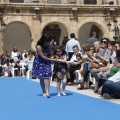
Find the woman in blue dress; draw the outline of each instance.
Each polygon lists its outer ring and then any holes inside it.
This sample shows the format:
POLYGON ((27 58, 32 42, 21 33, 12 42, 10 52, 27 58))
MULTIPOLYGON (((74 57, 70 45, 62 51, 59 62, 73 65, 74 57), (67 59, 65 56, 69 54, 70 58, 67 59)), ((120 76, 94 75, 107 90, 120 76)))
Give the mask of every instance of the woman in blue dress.
POLYGON ((40 79, 40 84, 42 89, 43 95, 43 96, 47 96, 47 98, 50 98, 49 89, 50 85, 51 69, 51 61, 58 62, 56 61, 66 62, 61 60, 56 59, 58 60, 50 58, 49 57, 48 55, 49 51, 49 45, 51 40, 53 39, 52 36, 47 33, 41 37, 40 40, 38 40, 36 47, 36 52, 37 50, 36 55, 33 63, 32 74, 32 75, 40 79))

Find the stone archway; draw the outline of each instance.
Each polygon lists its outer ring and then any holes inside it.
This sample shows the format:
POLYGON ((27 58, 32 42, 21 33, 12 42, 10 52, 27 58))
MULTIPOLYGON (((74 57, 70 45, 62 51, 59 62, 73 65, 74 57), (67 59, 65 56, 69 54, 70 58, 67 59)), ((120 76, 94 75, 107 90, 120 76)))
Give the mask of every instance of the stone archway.
POLYGON ((100 41, 103 36, 103 31, 101 29, 96 23, 92 22, 88 22, 84 24, 80 27, 78 34, 79 39, 81 46, 84 42, 85 44, 85 42, 90 36, 91 31, 92 32, 96 32, 97 34, 96 38, 97 37, 100 41))
POLYGON ((23 52, 24 48, 25 49, 28 51, 31 47, 31 33, 29 29, 26 24, 22 23, 23 22, 19 22, 15 21, 17 22, 13 22, 7 25, 6 29, 3 36, 3 50, 8 50, 8 51, 10 54, 13 48, 14 47, 16 46, 20 52, 23 52))
POLYGON ((48 24, 44 27, 42 34, 48 33, 52 35, 57 43, 57 45, 61 45, 63 40, 64 35, 68 35, 68 32, 64 26, 60 23, 53 22, 48 24))

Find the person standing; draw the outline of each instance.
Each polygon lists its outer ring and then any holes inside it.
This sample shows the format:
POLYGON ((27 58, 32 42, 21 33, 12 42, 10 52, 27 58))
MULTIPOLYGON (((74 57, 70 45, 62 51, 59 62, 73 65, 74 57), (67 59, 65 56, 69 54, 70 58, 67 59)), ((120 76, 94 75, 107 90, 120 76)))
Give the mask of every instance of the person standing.
POLYGON ((34 59, 32 71, 32 75, 35 76, 35 77, 40 79, 40 84, 42 89, 43 95, 43 96, 47 96, 45 97, 50 98, 49 89, 50 85, 51 69, 51 61, 58 62, 56 61, 62 62, 62 60, 50 58, 48 57, 50 41, 53 39, 52 36, 47 33, 43 35, 38 41, 36 47, 36 51, 37 51, 34 59), (46 90, 45 88, 46 86, 46 90))
MULTIPOLYGON (((66 63, 56 62, 54 65, 54 71, 53 80, 56 81, 57 81, 57 96, 60 96, 60 89, 62 83, 62 95, 65 96, 66 96, 66 93, 64 92, 65 90, 67 78, 67 68, 66 63)), ((64 59, 62 60, 66 61, 67 57, 65 53, 63 53, 62 48, 62 46, 58 46, 57 48, 55 57, 57 58, 64 59)))
POLYGON ((49 54, 50 56, 54 56, 56 51, 56 45, 54 44, 55 40, 53 38, 50 42, 49 49, 49 54))
POLYGON ((71 39, 67 42, 66 47, 66 49, 65 49, 68 56, 68 60, 70 60, 74 52, 73 51, 73 46, 78 46, 79 50, 81 50, 81 48, 80 43, 76 40, 74 39, 76 38, 75 33, 71 33, 70 35, 71 39))
POLYGON ((87 42, 90 46, 91 47, 95 46, 94 45, 94 42, 98 41, 97 37, 96 39, 96 32, 92 32, 90 35, 90 38, 86 40, 86 44, 87 42))

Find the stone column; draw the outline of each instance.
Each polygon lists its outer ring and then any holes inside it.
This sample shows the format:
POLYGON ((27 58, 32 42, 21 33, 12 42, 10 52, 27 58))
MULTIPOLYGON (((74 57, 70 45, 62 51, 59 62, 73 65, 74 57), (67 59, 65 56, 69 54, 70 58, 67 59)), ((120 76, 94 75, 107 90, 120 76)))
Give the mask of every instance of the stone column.
POLYGON ((43 3, 48 3, 48 0, 43 0, 43 3))
POLYGON ((61 0, 61 4, 67 4, 67 1, 69 0, 61 0))
POLYGON ((97 0, 97 5, 99 5, 103 4, 103 0, 97 0))
POLYGON ((31 3, 33 1, 31 0, 24 0, 24 3, 31 3))
POLYGON ((80 4, 80 1, 82 0, 77 0, 76 3, 79 4, 80 4))
POLYGON ((3 0, 3 2, 9 3, 9 0, 3 0))
POLYGON ((24 0, 25 3, 32 3, 32 0, 24 0))
POLYGON ((109 0, 102 0, 103 4, 108 4, 109 2, 109 0))
POLYGON ((120 5, 120 0, 117 0, 117 4, 120 5))
POLYGON ((84 4, 84 0, 79 0, 79 4, 84 4))
POLYGON ((117 4, 117 0, 113 0, 115 6, 117 4))
MULTIPOLYGON (((0 56, 3 52, 3 48, 2 50, 3 46, 3 33, 4 32, 0 31, 0 56)), ((0 27, 1 27, 1 26, 0 25, 0 27)))
POLYGON ((78 33, 77 28, 78 24, 76 20, 71 20, 70 23, 70 33, 75 33, 75 34, 78 39, 78 33), (77 27, 72 27, 75 26, 77 27))

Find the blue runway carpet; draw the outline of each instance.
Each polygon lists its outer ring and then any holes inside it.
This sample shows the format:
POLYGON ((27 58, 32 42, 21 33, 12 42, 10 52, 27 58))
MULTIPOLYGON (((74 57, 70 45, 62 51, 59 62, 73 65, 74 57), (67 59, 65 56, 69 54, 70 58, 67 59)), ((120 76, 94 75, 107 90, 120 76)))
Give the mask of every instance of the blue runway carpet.
POLYGON ((120 120, 120 114, 119 116, 120 110, 120 105, 108 102, 103 100, 97 99, 79 94, 70 91, 66 91, 67 95, 68 96, 64 96, 58 97, 56 95, 56 89, 57 88, 53 87, 50 88, 51 98, 42 97, 41 90, 39 84, 39 83, 28 80, 25 78, 0 78, 0 120, 120 120))

